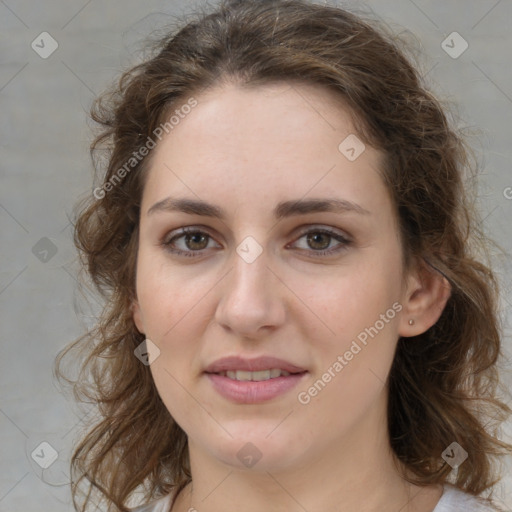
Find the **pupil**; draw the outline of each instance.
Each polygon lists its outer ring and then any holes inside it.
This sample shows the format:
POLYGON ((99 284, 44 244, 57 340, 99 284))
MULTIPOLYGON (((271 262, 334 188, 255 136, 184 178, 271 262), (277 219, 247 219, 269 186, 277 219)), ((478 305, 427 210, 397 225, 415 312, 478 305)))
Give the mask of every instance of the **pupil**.
POLYGON ((330 236, 322 233, 316 233, 314 234, 309 234, 307 238, 308 242, 312 248, 321 249, 326 249, 329 245, 329 240, 330 236), (320 238, 320 247, 315 247, 315 246, 320 238), (322 244, 322 237, 326 243, 322 244))
POLYGON ((186 243, 190 250, 191 249, 202 249, 205 247, 191 247, 191 242, 193 246, 195 243, 199 243, 200 246, 201 244, 201 238, 203 243, 206 239, 205 236, 199 233, 195 233, 193 234, 187 234, 186 239, 186 243))

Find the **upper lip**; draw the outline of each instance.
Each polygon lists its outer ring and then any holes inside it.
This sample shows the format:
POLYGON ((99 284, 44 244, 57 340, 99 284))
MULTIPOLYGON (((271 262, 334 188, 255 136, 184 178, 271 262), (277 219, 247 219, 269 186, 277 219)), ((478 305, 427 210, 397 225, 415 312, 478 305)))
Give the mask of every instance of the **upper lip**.
POLYGON ((249 371, 258 371, 270 369, 279 369, 284 370, 290 373, 300 373, 306 371, 305 369, 284 360, 270 356, 266 356, 250 359, 237 356, 232 356, 219 359, 207 366, 204 371, 207 373, 217 373, 225 371, 232 371, 236 370, 249 371))

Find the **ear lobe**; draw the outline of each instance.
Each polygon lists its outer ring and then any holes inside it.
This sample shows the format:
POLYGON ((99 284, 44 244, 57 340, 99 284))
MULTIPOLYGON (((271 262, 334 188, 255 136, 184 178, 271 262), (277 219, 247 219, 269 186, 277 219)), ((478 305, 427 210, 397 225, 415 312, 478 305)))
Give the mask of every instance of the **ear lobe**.
POLYGON ((141 334, 145 334, 144 322, 143 322, 141 309, 139 304, 137 300, 133 300, 131 307, 132 317, 135 324, 137 328, 141 334))
POLYGON ((437 271, 430 267, 426 263, 422 262, 419 268, 411 275, 405 295, 406 297, 403 303, 403 313, 400 321, 399 332, 400 336, 405 337, 409 337, 419 335, 426 331, 437 322, 441 315, 451 294, 451 286, 447 279, 437 271), (412 325, 408 321, 413 320, 412 325))

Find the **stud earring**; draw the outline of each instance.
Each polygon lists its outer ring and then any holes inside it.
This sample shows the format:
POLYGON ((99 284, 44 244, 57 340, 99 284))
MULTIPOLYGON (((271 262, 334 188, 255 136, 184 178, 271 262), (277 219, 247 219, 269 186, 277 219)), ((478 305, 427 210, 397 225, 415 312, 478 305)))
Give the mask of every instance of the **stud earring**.
POLYGON ((408 325, 412 325, 411 326, 415 324, 413 323, 415 323, 413 319, 410 319, 408 323, 410 324, 408 325))

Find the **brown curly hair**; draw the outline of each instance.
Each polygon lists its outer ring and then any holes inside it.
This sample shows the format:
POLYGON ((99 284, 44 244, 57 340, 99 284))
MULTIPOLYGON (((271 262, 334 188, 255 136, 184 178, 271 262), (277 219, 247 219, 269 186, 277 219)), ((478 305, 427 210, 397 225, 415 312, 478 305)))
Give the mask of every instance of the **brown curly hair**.
POLYGON ((86 511, 93 492, 108 503, 108 510, 125 510, 134 492, 143 488, 148 500, 183 488, 191 479, 186 435, 172 418, 158 394, 149 369, 134 356, 134 349, 145 339, 133 322, 131 306, 134 299, 140 201, 151 152, 127 169, 126 164, 179 105, 205 89, 227 82, 255 86, 279 81, 315 84, 335 92, 351 110, 359 139, 384 152, 386 159, 382 173, 398 215, 405 265, 421 260, 448 280, 453 291, 438 323, 414 339, 399 339, 389 378, 388 423, 392 450, 409 471, 408 480, 419 485, 449 482, 474 495, 490 490, 499 479, 495 466, 499 455, 511 453, 512 446, 498 439, 497 429, 512 411, 498 396, 499 383, 497 368, 501 352, 497 281, 486 259, 490 242, 481 230, 470 188, 476 172, 466 140, 448 122, 445 108, 427 89, 405 52, 404 41, 376 22, 334 6, 318 5, 302 0, 231 0, 200 14, 160 40, 152 56, 123 74, 116 85, 96 100, 91 113, 101 130, 91 147, 100 192, 78 204, 74 236, 82 266, 105 301, 97 325, 57 355, 55 375, 73 384, 74 398, 97 405, 101 416, 75 448, 71 461, 73 502, 76 510, 86 511), (440 455, 454 440, 469 450, 469 458, 454 473, 440 455), (65 377, 61 370, 62 357, 80 348, 81 371, 76 379, 65 377), (88 493, 77 503, 81 483, 88 482, 88 493))

